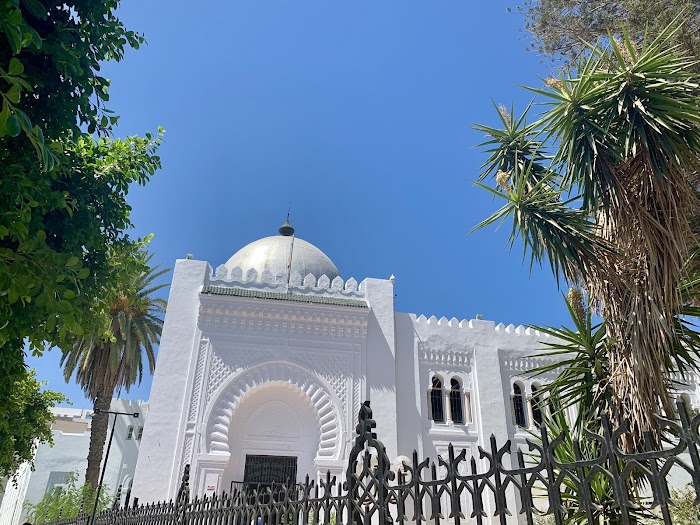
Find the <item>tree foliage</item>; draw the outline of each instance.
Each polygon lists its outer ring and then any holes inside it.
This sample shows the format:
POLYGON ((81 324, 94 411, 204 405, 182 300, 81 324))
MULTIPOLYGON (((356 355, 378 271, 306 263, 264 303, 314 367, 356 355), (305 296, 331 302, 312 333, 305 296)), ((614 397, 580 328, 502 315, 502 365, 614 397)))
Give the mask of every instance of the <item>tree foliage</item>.
MULTIPOLYGON (((516 8, 525 15, 525 27, 533 36, 532 49, 555 60, 561 59, 574 64, 581 54, 587 51, 590 45, 609 35, 620 36, 625 32, 639 45, 647 32, 652 37, 658 36, 675 19, 681 14, 687 23, 674 34, 670 44, 678 44, 689 56, 700 57, 700 3, 695 0, 659 0, 652 2, 648 0, 525 0, 516 8)), ((700 71, 696 64, 692 69, 700 71)))
MULTIPOLYGON (((51 523, 63 519, 75 518, 81 513, 90 513, 94 506, 96 495, 95 489, 86 483, 82 485, 77 484, 78 476, 76 472, 68 474, 64 486, 56 486, 44 494, 41 500, 37 504, 26 503, 24 508, 27 512, 26 519, 32 524, 51 523)), ((103 486, 96 512, 101 512, 110 508, 112 502, 108 487, 103 486)))
MULTIPOLYGON (((61 364, 64 368, 64 376, 67 382, 74 376, 76 381, 83 389, 87 397, 93 400, 95 411, 92 422, 86 477, 86 482, 93 487, 97 486, 103 449, 107 435, 108 414, 100 413, 109 410, 112 397, 116 390, 123 388, 128 392, 130 387, 141 382, 145 367, 152 374, 155 367, 155 347, 158 343, 163 324, 162 315, 165 311, 166 301, 152 295, 167 284, 155 284, 155 280, 169 270, 149 266, 151 256, 141 249, 135 257, 143 265, 135 269, 130 265, 126 266, 118 281, 118 292, 109 305, 109 313, 104 319, 105 326, 99 327, 79 338, 70 346, 63 348, 61 364), (112 335, 108 340, 104 336, 105 331, 112 335)), ((123 258, 128 262, 134 259, 134 254, 128 253, 123 258)), ((115 264, 119 264, 120 260, 117 252, 115 264)))
POLYGON ((607 47, 597 47, 580 59, 575 68, 550 81, 548 90, 532 90, 548 100, 548 107, 534 125, 503 108, 499 113, 503 128, 476 126, 490 136, 485 145, 490 153, 481 179, 495 178, 494 187, 478 183, 506 204, 478 227, 509 219, 512 223, 511 244, 520 239, 533 264, 548 261, 556 277, 582 285, 596 311, 603 317, 609 368, 610 413, 615 423, 629 418, 633 431, 629 448, 640 444, 644 429, 656 428, 652 415, 659 405, 672 414, 670 370, 696 369, 695 357, 700 348, 698 337, 682 316, 692 308, 687 299, 697 288, 697 279, 687 279, 697 265, 698 239, 697 218, 699 201, 696 191, 700 154, 700 88, 691 69, 693 62, 673 41, 679 28, 669 27, 653 40, 643 42, 641 49, 628 37, 607 47))
MULTIPOLYGON (((538 390, 542 405, 542 422, 551 437, 558 436, 553 452, 559 464, 591 459, 593 464, 602 457, 601 444, 589 435, 602 432, 602 415, 610 412, 613 393, 610 388, 611 372, 609 355, 609 342, 604 321, 595 323, 586 295, 577 287, 572 287, 565 298, 573 328, 532 327, 551 337, 540 357, 555 358, 554 362, 531 369, 528 375, 535 377, 553 378, 538 390)), ((617 525, 623 522, 611 478, 593 466, 583 466, 580 475, 588 480, 590 505, 581 494, 579 486, 568 476, 563 476, 560 493, 564 509, 563 523, 567 525, 584 525, 589 523, 589 515, 598 524, 617 525)), ((627 509, 634 523, 649 525, 662 522, 659 509, 649 510, 652 497, 644 498, 650 486, 641 469, 632 469, 626 480, 630 492, 648 503, 637 509, 627 509)), ((695 502, 695 490, 675 489, 671 493, 672 505, 669 510, 674 524, 699 524, 700 508, 695 502)), ((539 525, 554 523, 553 517, 548 516, 536 521, 539 525)), ((540 432, 532 432, 532 439, 541 442, 540 432)), ((617 458, 618 473, 627 467, 617 458)), ((559 469, 554 466, 554 476, 560 475, 559 469)), ((647 462, 642 461, 643 468, 651 468, 647 462)), ((673 436, 667 435, 668 442, 673 442, 673 436)), ((678 418, 676 413, 668 415, 673 419, 678 418)))
MULTIPOLYGON (((109 284, 115 282, 109 254, 114 247, 135 246, 124 231, 131 226, 127 192, 131 184, 145 184, 161 165, 156 151, 162 139, 161 133, 116 140, 110 137, 117 118, 106 105, 109 100, 109 81, 100 75, 101 61, 122 59, 128 48, 138 48, 144 41, 142 36, 126 29, 115 13, 120 0, 76 0, 65 2, 46 0, 0 0, 0 371, 4 378, 20 378, 24 372, 24 343, 29 340, 31 351, 39 353, 47 346, 60 346, 100 325, 116 290, 109 284)), ((15 380, 0 382, 0 422, 16 418, 6 407, 15 380)))
POLYGON ((11 393, 5 401, 3 409, 13 414, 12 418, 0 418, 0 478, 10 477, 22 463, 33 460, 36 447, 39 443, 52 443, 51 424, 55 418, 49 409, 66 400, 62 394, 48 390, 42 390, 43 384, 37 381, 34 370, 26 370, 21 374, 12 378, 13 382, 9 389, 11 393))

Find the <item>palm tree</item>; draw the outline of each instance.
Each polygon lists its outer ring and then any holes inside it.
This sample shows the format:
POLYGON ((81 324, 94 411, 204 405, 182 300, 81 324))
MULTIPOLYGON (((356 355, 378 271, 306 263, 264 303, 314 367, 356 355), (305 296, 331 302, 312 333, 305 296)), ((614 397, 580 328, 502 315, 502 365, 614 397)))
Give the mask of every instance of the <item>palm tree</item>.
MULTIPOLYGON (((148 263, 153 255, 144 256, 144 267, 129 275, 114 298, 109 310, 109 329, 113 337, 106 339, 96 331, 76 341, 72 347, 62 351, 61 364, 64 368, 64 377, 68 382, 75 372, 76 381, 93 401, 95 412, 109 410, 113 393, 123 387, 128 392, 131 385, 140 384, 143 376, 145 355, 149 372, 153 373, 155 366, 154 345, 158 344, 163 322, 161 315, 165 312, 166 301, 151 295, 167 284, 153 284, 154 280, 166 273, 168 269, 149 268, 148 263)), ((86 480, 93 488, 97 486, 108 424, 108 414, 96 413, 92 421, 86 480)))
POLYGON ((700 89, 690 69, 694 63, 670 42, 677 28, 670 28, 638 50, 627 36, 621 43, 611 39, 609 48, 596 47, 568 73, 547 82, 549 88, 531 90, 549 99, 549 107, 538 122, 531 124, 502 107, 499 112, 505 129, 476 126, 491 137, 485 144, 490 152, 481 181, 490 175, 496 179, 495 187, 477 183, 507 203, 477 228, 512 217, 511 244, 519 237, 534 264, 548 260, 556 277, 582 286, 596 312, 603 317, 609 368, 609 412, 615 424, 628 418, 633 430, 625 446, 639 447, 644 429, 656 429, 653 415, 661 405, 667 414, 674 413, 670 395, 671 371, 695 367, 694 356, 700 348, 695 338, 678 329, 678 317, 686 306, 681 283, 697 264, 699 199, 697 193, 700 150, 700 89))

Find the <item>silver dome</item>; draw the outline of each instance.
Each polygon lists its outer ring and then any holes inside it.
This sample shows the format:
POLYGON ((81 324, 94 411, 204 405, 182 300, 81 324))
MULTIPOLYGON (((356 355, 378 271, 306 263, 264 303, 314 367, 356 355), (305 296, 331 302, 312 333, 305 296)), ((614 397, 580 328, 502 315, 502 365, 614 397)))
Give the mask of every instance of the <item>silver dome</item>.
POLYGON ((229 270, 239 266, 245 274, 251 268, 255 269, 259 276, 263 271, 268 270, 274 275, 287 272, 287 268, 292 240, 294 241, 291 269, 291 273, 298 272, 303 278, 310 273, 319 279, 324 274, 331 280, 340 275, 337 268, 329 258, 318 248, 303 239, 280 235, 262 238, 247 245, 234 254, 225 265, 229 270))

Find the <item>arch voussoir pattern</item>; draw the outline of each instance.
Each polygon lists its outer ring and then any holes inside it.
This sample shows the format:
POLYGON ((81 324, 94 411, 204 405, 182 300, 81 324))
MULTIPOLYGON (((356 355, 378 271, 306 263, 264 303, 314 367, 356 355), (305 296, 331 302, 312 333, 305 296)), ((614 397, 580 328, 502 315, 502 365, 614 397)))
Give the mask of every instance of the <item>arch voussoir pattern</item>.
POLYGON ((257 388, 271 383, 284 384, 295 390, 302 392, 316 416, 320 431, 320 440, 317 458, 328 459, 338 459, 340 451, 340 436, 342 436, 342 418, 338 410, 339 403, 331 389, 327 387, 319 377, 303 368, 289 363, 278 362, 263 364, 240 373, 224 383, 216 394, 208 416, 206 444, 207 452, 211 454, 230 454, 229 431, 234 411, 244 397, 257 388))

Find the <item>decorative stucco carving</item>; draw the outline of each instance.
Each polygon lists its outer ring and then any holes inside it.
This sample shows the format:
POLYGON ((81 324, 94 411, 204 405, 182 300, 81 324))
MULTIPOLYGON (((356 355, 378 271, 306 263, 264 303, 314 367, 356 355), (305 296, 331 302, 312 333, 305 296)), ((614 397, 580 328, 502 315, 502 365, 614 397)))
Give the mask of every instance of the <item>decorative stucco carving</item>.
POLYGON ((244 396, 259 386, 276 382, 304 392, 318 419, 321 431, 318 458, 337 459, 340 452, 340 436, 342 436, 342 421, 338 399, 318 376, 298 366, 287 363, 277 362, 264 364, 245 371, 225 382, 214 397, 215 401, 212 405, 207 417, 205 444, 207 451, 211 454, 229 454, 229 429, 233 412, 244 396))
POLYGON ((433 364, 437 364, 462 367, 466 368, 472 366, 472 350, 467 350, 462 352, 458 351, 442 349, 438 349, 429 346, 425 346, 420 349, 420 360, 422 363, 433 364))
POLYGON ((207 404, 209 401, 213 393, 220 387, 223 382, 231 376, 234 372, 222 359, 217 353, 213 352, 211 358, 211 362, 209 374, 209 379, 207 387, 206 398, 207 404))
POLYGON ((359 395, 360 376, 359 351, 354 345, 327 343, 320 345, 310 341, 298 341, 296 346, 280 347, 268 346, 260 340, 257 344, 237 344, 230 347, 220 347, 216 345, 212 347, 208 380, 206 387, 206 403, 208 404, 213 395, 226 380, 240 370, 268 362, 282 360, 305 367, 322 377, 332 388, 341 404, 344 414, 349 410, 352 415, 359 409, 360 402, 359 395), (354 392, 356 388, 357 397, 354 392))
POLYGON ((287 292, 323 295, 333 297, 364 298, 364 281, 358 285, 357 280, 351 277, 345 282, 340 276, 336 276, 332 281, 328 275, 322 275, 317 279, 314 274, 301 275, 297 270, 288 275, 284 273, 274 275, 266 270, 260 273, 251 268, 245 273, 238 265, 230 270, 223 264, 216 268, 214 275, 208 279, 208 284, 214 284, 218 286, 243 286, 250 289, 283 290, 287 292))
MULTIPOLYGON (((527 356, 515 355, 501 355, 500 360, 501 368, 513 372, 526 372, 534 368, 557 363, 561 359, 542 357, 527 356)), ((559 372, 553 371, 554 375, 559 372)))
POLYGON ((365 338, 367 331, 367 314, 339 313, 335 311, 315 309, 311 312, 303 308, 258 306, 253 304, 240 304, 240 302, 203 300, 200 309, 200 326, 217 329, 296 334, 357 339, 365 338))
POLYGON ((185 443, 184 443, 182 459, 179 465, 183 466, 191 463, 192 453, 193 452, 194 434, 188 433, 185 437, 185 443))
POLYGON ((192 393, 192 398, 188 417, 188 421, 195 421, 198 412, 201 396, 203 380, 207 358, 207 356, 210 346, 209 338, 203 337, 200 342, 195 373, 194 383, 192 393))

